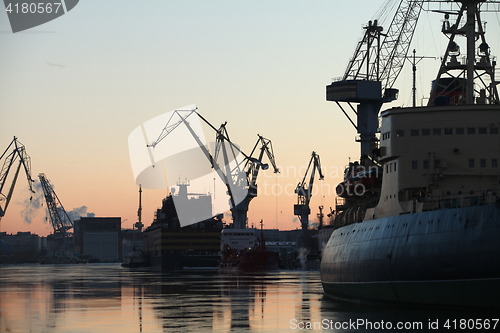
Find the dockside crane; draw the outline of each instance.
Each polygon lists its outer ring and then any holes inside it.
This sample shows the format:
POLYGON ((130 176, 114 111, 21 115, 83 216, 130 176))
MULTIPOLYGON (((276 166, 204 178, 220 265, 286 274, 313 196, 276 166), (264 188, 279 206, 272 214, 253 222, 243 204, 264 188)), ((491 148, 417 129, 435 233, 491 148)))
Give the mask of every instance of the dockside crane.
POLYGON ((245 170, 248 187, 248 191, 244 200, 239 203, 232 211, 233 215, 240 224, 244 223, 240 228, 245 226, 247 219, 248 212, 250 201, 257 196, 258 192, 257 180, 260 169, 265 170, 269 169, 269 164, 263 162, 264 153, 266 154, 269 161, 273 167, 274 173, 279 173, 279 170, 276 164, 271 140, 268 139, 258 134, 258 139, 248 158, 246 159, 245 170), (260 151, 258 157, 252 157, 257 150, 260 143, 260 151))
POLYGON ((26 152, 25 146, 15 137, 1 156, 0 161, 3 161, 2 168, 0 172, 0 222, 5 213, 11 200, 14 189, 21 167, 22 166, 24 168, 28 182, 29 190, 33 193, 35 193, 32 186, 34 181, 31 176, 31 164, 29 155, 26 152), (19 163, 16 170, 13 180, 7 194, 3 193, 7 180, 7 178, 12 167, 17 159, 19 159, 19 163))
MULTIPOLYGON (((335 102, 356 129, 359 135, 355 140, 361 143, 361 156, 376 156, 378 145, 377 131, 378 125, 378 114, 383 104, 396 100, 399 90, 392 88, 404 65, 419 17, 424 3, 440 5, 444 0, 400 0, 394 16, 386 33, 377 20, 371 21, 364 28, 365 32, 354 53, 341 80, 334 82, 326 87, 326 100, 335 102), (346 102, 356 115, 357 123, 352 120, 339 102, 346 102), (356 111, 351 103, 358 103, 356 111)), ((446 14, 442 29, 449 39, 449 44, 436 79, 433 83, 428 105, 479 104, 500 104, 497 86, 500 82, 495 76, 496 61, 490 57, 490 48, 485 39, 484 26, 479 14, 481 6, 481 11, 498 12, 500 0, 454 0, 453 5, 459 9, 455 11, 432 10, 446 14), (459 60, 460 48, 456 41, 459 36, 466 37, 466 61, 459 60), (449 21, 450 15, 456 15, 456 21, 452 25, 449 21)))
POLYGON ((57 245, 57 255, 54 250, 54 256, 72 257, 74 250, 74 240, 70 231, 74 226, 73 222, 70 218, 56 194, 52 186, 46 176, 42 172, 38 176, 43 189, 45 200, 47 204, 47 208, 54 231, 54 235, 57 245))
POLYGON ((321 165, 319 155, 313 151, 307 168, 302 181, 298 183, 298 184, 295 190, 298 199, 297 204, 294 205, 294 215, 298 216, 301 222, 302 227, 302 231, 303 241, 304 245, 308 246, 307 241, 307 230, 309 218, 309 215, 311 212, 309 205, 312 194, 314 182, 315 173, 317 169, 319 176, 319 181, 324 179, 321 169, 321 165), (310 178, 309 179, 309 183, 306 183, 309 170, 311 170, 310 178))
POLYGON ((371 155, 372 151, 378 147, 378 139, 376 135, 378 127, 378 114, 383 104, 397 99, 398 91, 393 86, 403 67, 424 1, 401 0, 388 30, 385 34, 383 27, 378 24, 378 20, 371 21, 364 28, 365 32, 363 38, 358 44, 342 79, 327 86, 326 93, 326 99, 336 103, 356 129, 360 136, 355 140, 361 143, 361 155, 371 155), (352 120, 339 102, 346 102, 357 117, 357 124, 352 120), (351 103, 358 103, 356 111, 351 103))
MULTIPOLYGON (((243 216, 237 209, 237 205, 247 197, 248 189, 247 175, 244 168, 247 160, 260 164, 258 160, 247 155, 237 146, 230 140, 226 127, 227 122, 216 128, 197 111, 197 107, 189 110, 175 110, 173 115, 169 120, 156 140, 146 146, 153 149, 174 130, 180 125, 184 124, 208 160, 213 170, 215 171, 226 186, 230 202, 231 211, 233 216, 233 226, 236 228, 244 228, 246 221, 243 216), (194 114, 196 115, 212 129, 216 132, 216 143, 213 155, 203 143, 187 119, 194 114), (240 153, 244 158, 239 158, 240 153)), ((154 164, 153 153, 151 152, 152 163, 154 164)))

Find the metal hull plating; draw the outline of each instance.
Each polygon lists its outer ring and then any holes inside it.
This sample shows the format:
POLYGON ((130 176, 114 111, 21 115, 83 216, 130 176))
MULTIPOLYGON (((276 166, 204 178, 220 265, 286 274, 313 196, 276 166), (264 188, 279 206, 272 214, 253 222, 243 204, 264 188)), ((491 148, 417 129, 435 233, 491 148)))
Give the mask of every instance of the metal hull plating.
POLYGON ((335 230, 324 250, 321 266, 321 277, 325 293, 332 297, 413 304, 451 305, 468 306, 500 306, 500 205, 491 205, 449 209, 386 217, 349 225, 335 230))
POLYGON ((219 272, 262 272, 266 271, 277 270, 279 265, 279 253, 270 251, 250 251, 232 260, 226 260, 222 259, 219 264, 219 272))

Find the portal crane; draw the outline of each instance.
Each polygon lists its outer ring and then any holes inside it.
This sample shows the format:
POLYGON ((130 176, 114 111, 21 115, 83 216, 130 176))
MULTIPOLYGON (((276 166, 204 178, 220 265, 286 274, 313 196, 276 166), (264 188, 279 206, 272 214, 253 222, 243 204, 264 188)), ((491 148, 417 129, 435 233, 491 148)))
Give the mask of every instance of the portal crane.
POLYGON ((276 164, 271 140, 267 139, 260 135, 258 135, 258 139, 252 151, 246 160, 245 169, 246 177, 248 185, 248 190, 244 200, 237 204, 235 208, 232 211, 233 216, 238 222, 241 228, 245 226, 247 219, 247 215, 250 201, 257 196, 258 191, 257 184, 257 179, 260 169, 265 170, 269 168, 268 164, 262 162, 265 152, 273 168, 275 173, 279 173, 279 170, 276 164), (256 150, 260 143, 260 152, 257 158, 252 157, 256 150))
POLYGON ((319 174, 319 181, 324 179, 321 169, 321 165, 319 155, 313 151, 307 168, 302 181, 298 183, 295 192, 297 195, 298 203, 294 205, 294 215, 298 216, 301 222, 302 228, 303 242, 306 243, 307 230, 309 218, 309 215, 311 211, 309 205, 312 194, 313 187, 315 175, 315 171, 317 170, 319 174), (306 183, 308 173, 311 168, 311 174, 309 180, 309 184, 306 183))
POLYGON ((54 230, 54 234, 57 244, 58 251, 63 252, 59 256, 63 255, 67 258, 68 254, 71 258, 74 248, 74 242, 70 230, 73 229, 73 222, 68 215, 49 181, 43 173, 40 173, 38 177, 42 186, 51 222, 54 230))
POLYGON ((327 86, 327 101, 335 101, 359 133, 357 141, 361 142, 361 155, 370 154, 377 146, 378 114, 383 103, 391 102, 397 99, 398 90, 392 87, 402 69, 424 1, 401 0, 398 8, 387 33, 383 34, 383 28, 378 24, 378 20, 370 21, 366 27, 364 37, 358 44, 342 79, 327 86), (347 102, 350 107, 357 115, 357 125, 353 122, 339 102, 347 102), (356 111, 350 103, 359 103, 356 111))
POLYGON ((33 193, 35 193, 31 184, 35 181, 31 177, 31 164, 29 155, 26 152, 25 146, 19 142, 15 136, 10 144, 1 156, 0 161, 5 157, 0 174, 0 203, 5 201, 3 208, 0 204, 0 220, 4 216, 13 194, 14 188, 22 165, 23 166, 28 180, 29 190, 33 193), (8 192, 6 195, 2 192, 7 181, 8 176, 12 166, 18 157, 19 159, 19 163, 14 176, 12 183, 8 192), (7 154, 11 148, 13 150, 8 154, 7 154))
MULTIPOLYGON (((222 124, 219 128, 215 128, 210 122, 197 112, 197 107, 189 110, 176 110, 156 140, 146 146, 153 149, 174 130, 180 125, 184 124, 210 163, 212 167, 226 186, 230 202, 231 211, 233 215, 233 224, 235 228, 244 228, 246 221, 238 212, 236 207, 241 201, 245 200, 248 190, 248 184, 246 174, 243 163, 251 158, 240 150, 229 138, 226 127, 226 123, 222 124), (187 120, 192 114, 195 114, 216 132, 216 144, 213 156, 198 136, 187 120), (243 155, 244 159, 239 158, 239 154, 243 155), (220 166, 224 165, 224 169, 220 166)), ((152 162, 154 167, 154 161, 151 153, 152 162)))

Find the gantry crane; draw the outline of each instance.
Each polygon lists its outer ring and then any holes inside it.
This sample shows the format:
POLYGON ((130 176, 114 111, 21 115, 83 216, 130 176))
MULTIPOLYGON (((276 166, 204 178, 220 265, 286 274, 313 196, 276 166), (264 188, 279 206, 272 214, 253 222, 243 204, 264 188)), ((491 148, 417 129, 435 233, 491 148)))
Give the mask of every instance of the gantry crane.
POLYGON ((303 243, 307 246, 307 230, 309 219, 309 215, 311 211, 309 205, 312 194, 315 175, 317 169, 319 176, 319 181, 324 179, 321 169, 321 165, 319 155, 313 151, 307 168, 302 181, 298 183, 298 184, 295 190, 298 199, 297 204, 294 205, 294 215, 298 216, 301 222, 302 228, 303 243), (308 185, 306 182, 308 173, 311 168, 311 173, 308 185))
MULTIPOLYGON (((258 169, 255 173, 245 171, 245 164, 250 170, 258 165, 263 165, 261 161, 262 157, 257 159, 247 155, 236 146, 229 138, 226 127, 227 123, 222 124, 219 128, 215 127, 198 112, 196 107, 188 110, 175 110, 169 120, 156 140, 146 146, 149 148, 154 148, 174 130, 180 125, 184 124, 208 160, 211 166, 215 171, 226 186, 229 199, 231 212, 233 216, 233 228, 245 228, 246 222, 246 211, 242 208, 245 204, 238 206, 241 202, 246 201, 250 190, 248 181, 249 177, 254 180, 254 186, 256 186, 255 180, 258 173, 258 169), (187 120, 192 114, 195 114, 216 132, 216 143, 213 155, 211 153, 203 143, 187 120), (240 158, 240 154, 245 158, 240 158)), ((268 149, 271 153, 270 143, 267 139, 263 139, 264 150, 268 149)), ((154 165, 153 153, 151 152, 152 165, 154 165)))
POLYGON ((35 193, 31 184, 35 181, 31 177, 31 167, 30 158, 26 151, 25 146, 15 137, 1 156, 0 161, 5 157, 0 174, 0 203, 3 203, 3 208, 0 204, 0 222, 4 215, 10 202, 21 167, 23 166, 27 177, 29 188, 32 193, 35 193), (17 158, 19 158, 19 163, 9 190, 7 194, 3 194, 3 190, 10 170, 17 158))
POLYGON ((72 257, 74 250, 74 240, 70 231, 74 227, 73 222, 68 215, 49 181, 43 173, 40 173, 38 177, 42 186, 50 218, 54 231, 54 235, 56 242, 56 249, 54 252, 54 256, 61 257, 72 257))
POLYGON ((233 221, 236 220, 240 228, 245 227, 247 220, 247 215, 250 201, 257 196, 258 190, 257 183, 257 179, 260 169, 267 170, 270 166, 266 163, 262 163, 265 152, 273 168, 275 173, 279 173, 279 170, 276 164, 271 140, 267 139, 260 135, 258 135, 258 139, 252 151, 246 160, 245 169, 246 177, 248 185, 248 190, 244 200, 239 203, 232 211, 233 217, 233 221), (260 152, 257 158, 252 157, 260 143, 260 152))

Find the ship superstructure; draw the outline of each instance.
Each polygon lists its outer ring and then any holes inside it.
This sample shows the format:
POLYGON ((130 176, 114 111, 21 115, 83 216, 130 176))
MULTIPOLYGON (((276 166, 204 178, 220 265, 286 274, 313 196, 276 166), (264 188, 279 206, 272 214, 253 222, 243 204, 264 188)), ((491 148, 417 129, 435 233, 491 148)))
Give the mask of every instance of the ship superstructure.
POLYGON ((189 201, 190 205, 195 209, 205 211, 208 218, 204 220, 185 226, 181 226, 174 202, 174 198, 172 194, 163 199, 161 208, 157 209, 155 221, 144 231, 144 243, 146 251, 146 258, 150 265, 160 267, 164 269, 181 269, 187 267, 210 268, 216 268, 218 263, 221 232, 223 226, 221 214, 211 218, 212 203, 210 194, 188 193, 188 182, 178 182, 179 191, 176 195, 177 199, 189 201))
POLYGON ((279 253, 267 250, 265 243, 263 232, 263 221, 261 220, 261 230, 260 235, 257 229, 253 228, 236 229, 232 228, 223 229, 221 237, 221 257, 218 268, 220 272, 258 272, 278 269, 279 261, 280 263, 279 253))
POLYGON ((346 170, 344 180, 336 189, 340 198, 334 213, 333 224, 334 230, 324 251, 321 267, 321 277, 326 294, 334 297, 364 299, 414 304, 477 306, 497 306, 500 295, 500 170, 498 163, 500 156, 500 110, 495 73, 495 60, 490 54, 480 14, 483 5, 496 1, 455 1, 457 7, 455 23, 449 23, 450 12, 445 13, 442 31, 450 40, 436 80, 432 84, 431 96, 427 107, 394 108, 383 111, 380 116, 379 136, 362 146, 360 162, 351 163, 346 170), (459 59, 458 39, 465 36, 467 55, 459 59))

